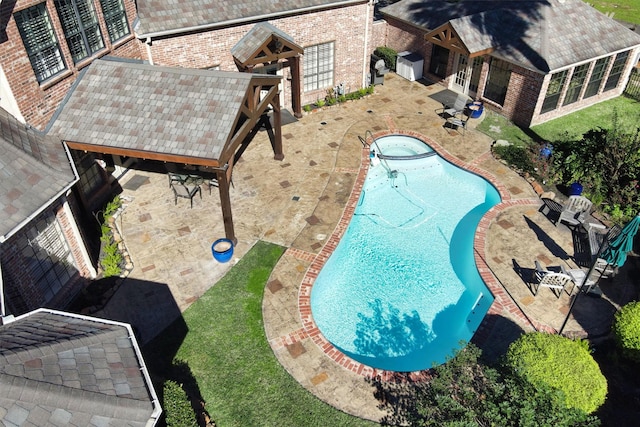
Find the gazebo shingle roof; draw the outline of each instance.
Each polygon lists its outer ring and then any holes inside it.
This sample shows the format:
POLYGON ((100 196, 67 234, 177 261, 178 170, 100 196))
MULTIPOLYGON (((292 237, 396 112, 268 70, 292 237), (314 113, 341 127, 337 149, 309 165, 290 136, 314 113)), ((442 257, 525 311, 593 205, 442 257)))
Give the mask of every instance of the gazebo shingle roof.
POLYGON ((16 231, 22 222, 53 201, 53 199, 76 181, 73 170, 62 143, 54 138, 42 134, 17 120, 4 109, 0 108, 0 148, 3 154, 0 158, 0 237, 4 238, 16 231))
POLYGON ((302 10, 335 6, 342 6, 346 3, 361 3, 367 0, 282 0, 278 1, 266 0, 250 0, 232 1, 210 0, 185 0, 177 1, 155 0, 138 0, 138 16, 140 23, 137 32, 141 38, 149 34, 175 31, 187 28, 202 27, 233 21, 245 22, 258 17, 265 19, 282 15, 292 14, 302 10))
POLYGON ((124 325, 48 310, 39 309, 0 327, 0 416, 13 425, 115 425, 144 426, 159 415, 159 409, 153 406, 154 394, 141 370, 142 363, 138 359, 129 331, 124 325))
POLYGON ((545 73, 632 47, 640 45, 640 36, 580 0, 546 0, 542 1, 528 0, 461 0, 453 3, 443 0, 403 0, 380 10, 383 14, 432 31, 448 21, 471 52, 494 48, 492 54, 529 69, 537 70, 545 73))
POLYGON ((272 35, 275 35, 292 43, 295 41, 286 33, 269 23, 264 22, 257 24, 239 40, 237 44, 232 47, 231 53, 239 62, 244 62, 250 58, 260 46, 267 42, 272 35))
POLYGON ((150 65, 112 60, 95 60, 87 69, 62 107, 50 131, 66 141, 181 156, 210 159, 218 159, 230 134, 253 75, 246 73, 202 70, 154 66, 150 65))

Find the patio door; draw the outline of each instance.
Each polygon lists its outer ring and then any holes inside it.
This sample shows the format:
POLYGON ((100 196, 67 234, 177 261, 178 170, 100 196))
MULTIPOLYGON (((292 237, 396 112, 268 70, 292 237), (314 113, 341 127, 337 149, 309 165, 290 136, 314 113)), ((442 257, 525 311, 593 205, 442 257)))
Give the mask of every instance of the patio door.
POLYGON ((476 98, 483 61, 482 57, 476 57, 472 59, 465 55, 460 54, 456 54, 456 58, 455 63, 456 67, 454 77, 452 84, 452 89, 458 92, 469 95, 471 97, 476 98))

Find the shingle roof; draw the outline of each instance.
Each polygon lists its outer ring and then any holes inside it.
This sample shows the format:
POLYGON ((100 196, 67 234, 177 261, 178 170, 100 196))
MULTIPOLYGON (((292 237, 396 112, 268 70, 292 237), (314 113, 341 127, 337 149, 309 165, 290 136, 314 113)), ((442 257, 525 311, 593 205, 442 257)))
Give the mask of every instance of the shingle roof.
POLYGON ((4 109, 0 108, 0 149, 2 153, 0 157, 0 237, 5 238, 17 230, 22 222, 52 202, 55 197, 74 183, 76 179, 65 149, 60 141, 42 134, 17 120, 4 109))
POLYGON ((492 54, 527 68, 547 72, 614 52, 640 45, 640 36, 580 0, 545 0, 541 1, 529 0, 461 0, 454 2, 443 0, 403 0, 380 10, 384 14, 429 30, 432 30, 449 21, 470 51, 480 51, 490 47, 495 49, 492 54))
POLYGON ((136 354, 130 332, 124 325, 47 310, 37 310, 0 327, 0 418, 12 425, 69 425, 73 426, 108 425, 144 426, 158 414, 154 411, 152 387, 140 370, 142 365, 136 354))
POLYGON ((269 40, 272 35, 275 35, 292 43, 294 43, 293 38, 281 30, 269 23, 263 22, 255 25, 250 31, 245 34, 231 50, 231 54, 242 63, 249 59, 265 42, 269 40))
POLYGON ((218 159, 229 136, 251 80, 260 77, 249 73, 230 72, 164 67, 110 60, 96 60, 87 69, 62 107, 57 118, 51 127, 50 132, 67 141, 133 150, 210 159, 218 159))
POLYGON ((336 6, 342 6, 347 3, 362 3, 367 0, 282 0, 278 1, 266 0, 246 0, 236 1, 214 0, 182 0, 178 1, 156 0, 137 0, 139 24, 137 32, 140 37, 144 37, 149 34, 196 27, 204 27, 232 21, 246 22, 255 19, 269 19, 284 15, 294 14, 306 9, 321 8, 336 6))

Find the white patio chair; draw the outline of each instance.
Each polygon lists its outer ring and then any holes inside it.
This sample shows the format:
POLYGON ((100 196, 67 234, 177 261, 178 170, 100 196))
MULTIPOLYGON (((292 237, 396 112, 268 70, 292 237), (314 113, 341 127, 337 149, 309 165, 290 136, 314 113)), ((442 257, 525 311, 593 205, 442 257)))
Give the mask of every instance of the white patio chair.
POLYGON ((558 222, 563 222, 571 226, 577 226, 583 224, 590 213, 592 206, 592 202, 585 197, 577 195, 570 196, 566 204, 564 205, 559 217, 558 222))
POLYGON ((536 269, 535 273, 536 281, 533 285, 534 289, 534 295, 537 295, 539 288, 544 287, 550 288, 558 299, 561 295, 563 290, 570 294, 570 292, 566 290, 568 283, 573 283, 573 279, 568 274, 556 272, 552 272, 542 267, 536 259, 535 263, 536 269))

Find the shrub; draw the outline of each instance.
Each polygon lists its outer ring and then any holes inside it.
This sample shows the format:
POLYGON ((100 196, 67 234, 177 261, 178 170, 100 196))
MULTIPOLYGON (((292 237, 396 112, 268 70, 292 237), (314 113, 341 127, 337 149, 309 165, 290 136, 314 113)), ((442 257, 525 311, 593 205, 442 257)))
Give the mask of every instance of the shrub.
POLYGON ((632 302, 627 304, 619 311, 615 315, 613 326, 613 331, 617 345, 621 348, 624 355, 630 359, 635 361, 640 362, 640 302, 632 302))
POLYGON ((391 48, 384 46, 382 46, 375 49, 374 54, 385 61, 386 67, 390 69, 395 71, 396 67, 397 51, 391 48))
POLYGON ((640 200, 636 197, 640 187, 638 177, 640 173, 640 127, 630 131, 622 126, 618 117, 618 113, 615 109, 612 114, 612 125, 611 129, 595 128, 585 133, 579 141, 574 141, 567 137, 563 140, 554 142, 555 151, 553 157, 554 167, 565 183, 580 182, 591 196, 603 201, 602 209, 613 216, 616 222, 625 222, 635 215, 640 208, 640 200))
POLYGON ((306 112, 310 112, 312 110, 312 106, 308 104, 303 106, 303 110, 306 112))
POLYGON ((177 382, 170 380, 165 381, 163 389, 165 418, 167 427, 197 427, 197 422, 196 417, 190 402, 186 393, 177 382))
POLYGON ((318 99, 315 104, 316 106, 320 108, 324 106, 326 102, 325 101, 324 99, 318 99))
POLYGON ((567 407, 581 410, 588 414, 593 412, 604 403, 607 392, 607 382, 598 365, 591 355, 586 341, 572 340, 561 336, 538 332, 532 332, 524 335, 510 345, 507 353, 506 364, 517 374, 537 388, 544 387, 560 390, 564 396, 564 400, 567 407))
POLYGON ((502 146, 495 146, 492 148, 494 155, 503 160, 510 166, 522 173, 536 174, 536 166, 532 159, 532 153, 527 148, 514 145, 504 145, 502 146))
POLYGON ((577 409, 565 407, 562 392, 546 387, 533 387, 530 383, 515 375, 508 369, 495 369, 479 362, 480 349, 469 343, 466 348, 458 352, 455 357, 432 370, 432 378, 428 381, 413 383, 409 387, 401 381, 377 383, 377 394, 383 403, 382 408, 387 409, 388 414, 383 420, 382 425, 448 426, 599 426, 599 420, 577 409))

